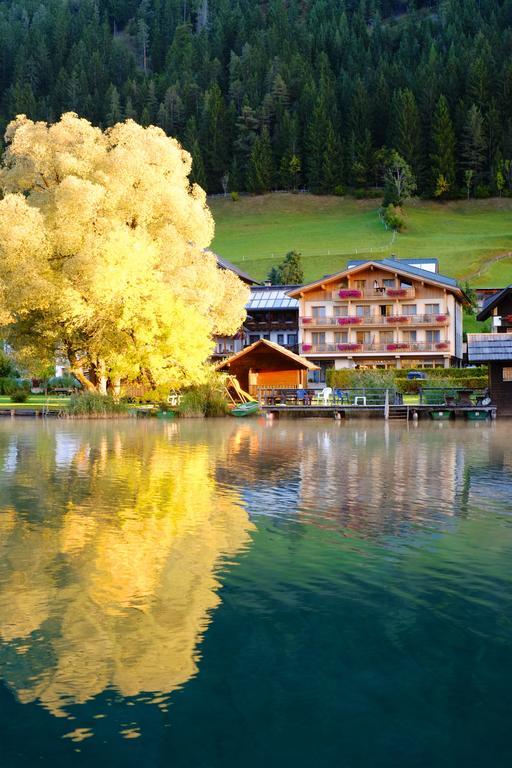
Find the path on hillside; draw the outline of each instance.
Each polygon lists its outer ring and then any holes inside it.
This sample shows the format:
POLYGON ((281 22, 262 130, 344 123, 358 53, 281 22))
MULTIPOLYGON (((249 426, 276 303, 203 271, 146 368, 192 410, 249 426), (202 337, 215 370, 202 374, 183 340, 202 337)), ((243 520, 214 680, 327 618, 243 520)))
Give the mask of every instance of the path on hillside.
POLYGON ((480 277, 484 272, 488 271, 489 267, 493 264, 502 261, 506 259, 512 259, 512 251, 510 251, 505 253, 499 254, 490 258, 484 265, 476 271, 468 275, 464 278, 469 282, 474 279, 480 277))

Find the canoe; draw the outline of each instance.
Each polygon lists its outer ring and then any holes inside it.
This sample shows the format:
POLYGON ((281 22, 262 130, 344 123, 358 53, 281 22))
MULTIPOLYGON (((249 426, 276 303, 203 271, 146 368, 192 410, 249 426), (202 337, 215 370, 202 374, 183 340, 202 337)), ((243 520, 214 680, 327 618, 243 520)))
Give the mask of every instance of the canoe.
POLYGON ((174 412, 170 410, 166 411, 162 410, 160 410, 156 412, 157 418, 164 419, 170 419, 175 417, 175 413, 174 412))
POLYGON ((230 411, 230 415, 240 417, 254 415, 259 411, 259 405, 256 401, 252 401, 247 403, 243 403, 237 406, 230 411))

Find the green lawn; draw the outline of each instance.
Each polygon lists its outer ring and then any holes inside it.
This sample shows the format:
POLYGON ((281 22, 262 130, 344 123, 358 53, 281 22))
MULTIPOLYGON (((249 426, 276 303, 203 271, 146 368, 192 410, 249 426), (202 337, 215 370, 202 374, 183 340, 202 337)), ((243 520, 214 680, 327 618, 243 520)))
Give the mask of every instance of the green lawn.
POLYGON ((11 400, 9 396, 0 396, 0 409, 18 409, 41 410, 46 407, 50 410, 64 410, 67 408, 69 401, 69 397, 61 396, 50 396, 47 398, 43 395, 31 395, 25 403, 16 403, 11 400))
POLYGON ((415 201, 406 207, 407 229, 392 242, 392 233, 386 230, 378 215, 379 201, 276 193, 271 195, 243 197, 236 203, 229 198, 217 197, 209 201, 216 223, 216 234, 212 248, 256 278, 263 279, 272 265, 279 262, 288 250, 295 249, 302 253, 307 281, 343 269, 347 259, 372 256, 382 258, 392 254, 404 258, 439 258, 441 272, 460 279, 470 278, 472 285, 496 287, 512 282, 512 199, 499 199, 442 203, 415 201), (494 257, 511 252, 511 256, 496 263, 491 261, 494 257))

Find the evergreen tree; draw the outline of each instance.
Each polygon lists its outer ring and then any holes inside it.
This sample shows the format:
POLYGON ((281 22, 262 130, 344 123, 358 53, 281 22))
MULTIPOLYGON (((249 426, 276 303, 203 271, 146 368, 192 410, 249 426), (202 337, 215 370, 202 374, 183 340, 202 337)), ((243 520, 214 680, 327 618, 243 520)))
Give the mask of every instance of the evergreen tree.
POLYGON ((445 97, 441 94, 434 114, 432 126, 432 149, 430 157, 431 183, 431 192, 436 196, 445 196, 454 193, 456 181, 456 138, 449 111, 448 104, 445 97), (444 180, 439 187, 441 179, 444 180))
POLYGON ((421 168, 422 140, 419 113, 415 98, 410 89, 396 91, 393 100, 393 138, 392 145, 411 167, 413 172, 416 177, 420 176, 421 168))
POLYGON ((272 189, 274 173, 272 150, 268 130, 265 126, 260 136, 256 140, 253 146, 251 154, 247 180, 247 189, 252 192, 258 194, 262 194, 268 192, 272 189))
POLYGON ((462 147, 462 164, 465 169, 472 171, 474 176, 477 178, 484 165, 486 147, 487 143, 485 133, 484 121, 480 108, 473 104, 468 110, 463 130, 462 147))

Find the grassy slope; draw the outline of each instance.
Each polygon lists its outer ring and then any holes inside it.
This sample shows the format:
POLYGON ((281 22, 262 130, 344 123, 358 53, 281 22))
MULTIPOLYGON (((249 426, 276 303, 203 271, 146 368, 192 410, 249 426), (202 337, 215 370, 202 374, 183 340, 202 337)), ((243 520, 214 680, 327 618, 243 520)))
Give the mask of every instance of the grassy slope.
POLYGON ((462 279, 470 276, 472 284, 493 287, 512 282, 512 258, 493 263, 491 258, 512 250, 512 199, 499 199, 480 201, 460 201, 441 204, 432 202, 416 202, 407 207, 407 230, 392 243, 392 233, 386 231, 378 216, 379 200, 358 201, 350 198, 320 197, 277 193, 258 197, 243 197, 236 204, 229 198, 212 198, 210 204, 216 223, 216 235, 212 248, 257 278, 264 278, 272 264, 279 262, 289 249, 302 251, 306 280, 343 269, 348 258, 371 255, 372 251, 378 259, 393 254, 402 257, 435 257, 439 259, 441 272, 462 279))

